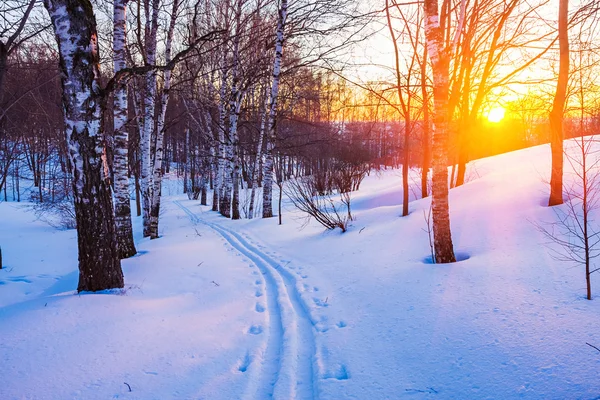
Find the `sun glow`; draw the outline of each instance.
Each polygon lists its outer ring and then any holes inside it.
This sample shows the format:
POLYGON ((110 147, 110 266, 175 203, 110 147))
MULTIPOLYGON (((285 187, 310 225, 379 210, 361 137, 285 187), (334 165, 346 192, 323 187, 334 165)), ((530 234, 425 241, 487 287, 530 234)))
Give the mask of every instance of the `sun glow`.
POLYGON ((488 121, 492 122, 493 123, 497 123, 501 121, 504 118, 506 111, 504 108, 500 107, 493 107, 489 112, 487 116, 488 121))

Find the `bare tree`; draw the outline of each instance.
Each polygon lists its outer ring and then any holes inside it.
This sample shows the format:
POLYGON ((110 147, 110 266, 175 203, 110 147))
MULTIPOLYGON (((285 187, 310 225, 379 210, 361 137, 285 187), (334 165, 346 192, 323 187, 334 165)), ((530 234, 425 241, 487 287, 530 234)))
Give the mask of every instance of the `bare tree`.
POLYGON ((30 29, 26 29, 29 18, 38 0, 6 0, 0 8, 0 38, 5 39, 0 41, 0 95, 2 92, 3 84, 7 68, 7 61, 11 54, 25 42, 36 36, 41 32, 46 29, 46 26, 34 26, 30 29))
POLYGON ((563 203, 563 140, 563 127, 564 111, 566 99, 569 76, 569 64, 570 60, 568 30, 568 0, 559 0, 559 29, 558 34, 560 51, 559 62, 559 72, 556 92, 550 117, 551 131, 552 167, 550 186, 549 206, 559 205, 563 203))
MULTIPOLYGON (((425 62, 419 59, 419 44, 421 25, 419 8, 411 15, 407 15, 397 3, 393 2, 397 9, 403 24, 406 34, 404 39, 408 41, 412 50, 410 56, 405 56, 407 64, 402 74, 401 69, 399 40, 392 24, 392 19, 390 11, 391 6, 390 1, 386 0, 386 15, 388 28, 394 46, 395 64, 396 90, 400 106, 396 107, 400 113, 404 123, 403 157, 402 166, 403 190, 403 207, 402 216, 407 216, 409 212, 409 185, 410 153, 410 138, 416 125, 414 104, 416 95, 414 91, 418 86, 416 80, 420 69, 422 79, 425 62)), ((422 81, 420 87, 426 89, 426 81, 422 81)), ((427 177, 427 171, 423 170, 426 181, 427 177)), ((427 103, 423 103, 423 108, 427 107, 427 103)), ((428 143, 424 143, 427 149, 429 147, 428 143)))
POLYGON ((560 250, 552 249, 554 258, 560 261, 573 263, 585 266, 586 290, 586 296, 587 300, 592 300, 591 274, 600 270, 592 267, 592 260, 600 255, 600 231, 596 230, 593 217, 594 211, 598 208, 600 197, 600 159, 597 141, 592 137, 583 135, 573 141, 574 152, 566 152, 566 158, 573 171, 573 182, 565 188, 567 201, 564 207, 558 207, 554 209, 558 221, 547 224, 535 224, 548 240, 560 246, 560 250))
POLYGON ((109 183, 103 175, 101 106, 102 102, 99 84, 99 59, 95 17, 90 0, 44 0, 44 4, 51 18, 59 49, 62 73, 63 101, 66 133, 73 174, 72 185, 77 223, 79 259, 79 276, 78 291, 94 291, 123 287, 124 284, 116 238, 111 190, 109 183))
POLYGON ((449 53, 443 42, 443 32, 440 25, 437 0, 424 0, 425 26, 425 32, 429 57, 431 59, 433 74, 434 115, 433 119, 434 125, 432 156, 432 217, 436 263, 448 263, 456 261, 452 241, 450 223, 448 192, 448 141, 449 123, 448 102, 449 74, 448 70, 449 62, 449 53))
POLYGON ((273 77, 271 85, 271 92, 269 98, 269 106, 268 117, 266 125, 266 150, 263 175, 263 218, 268 218, 273 217, 272 202, 273 164, 273 151, 275 142, 276 122, 276 118, 279 90, 284 43, 286 37, 285 34, 288 11, 288 0, 282 0, 279 8, 276 32, 275 47, 275 54, 272 71, 273 77))
MULTIPOLYGON (((115 88, 113 109, 114 117, 114 156, 113 165, 115 200, 115 221, 120 255, 122 259, 130 257, 136 254, 136 250, 133 237, 129 189, 128 151, 129 145, 129 140, 127 128, 128 95, 127 90, 127 85, 124 78, 121 78, 115 88)), ((126 9, 128 0, 114 0, 113 33, 114 70, 115 74, 127 67, 126 60, 126 9)))
MULTIPOLYGON (((160 208, 161 191, 163 164, 165 124, 165 116, 170 96, 171 84, 172 67, 167 67, 163 73, 163 86, 160 92, 161 98, 158 113, 154 119, 156 122, 156 126, 153 141, 153 151, 151 156, 152 178, 152 184, 150 213, 149 230, 150 238, 155 239, 159 237, 158 229, 160 208)), ((175 26, 180 5, 179 0, 173 0, 172 7, 165 45, 165 62, 167 65, 173 60, 171 55, 175 26)))

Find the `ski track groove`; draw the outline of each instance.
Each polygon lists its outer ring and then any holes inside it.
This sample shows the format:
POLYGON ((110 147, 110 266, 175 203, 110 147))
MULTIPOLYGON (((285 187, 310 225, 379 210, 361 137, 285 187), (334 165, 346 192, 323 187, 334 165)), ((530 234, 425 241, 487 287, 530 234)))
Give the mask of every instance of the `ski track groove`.
POLYGON ((318 399, 315 335, 313 331, 315 324, 296 286, 297 280, 292 273, 286 270, 262 251, 250 243, 239 234, 229 229, 201 218, 178 201, 173 202, 188 215, 193 223, 201 223, 208 226, 220 235, 236 250, 252 261, 258 268, 265 282, 269 323, 269 332, 266 349, 263 356, 260 382, 253 398, 304 399, 318 399))

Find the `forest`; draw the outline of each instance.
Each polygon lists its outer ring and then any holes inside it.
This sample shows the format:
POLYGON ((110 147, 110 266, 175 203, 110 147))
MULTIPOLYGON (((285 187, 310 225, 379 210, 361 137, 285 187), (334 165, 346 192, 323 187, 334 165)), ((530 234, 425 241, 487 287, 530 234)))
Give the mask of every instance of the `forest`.
MULTIPOLYGON (((206 301, 227 314, 236 309, 243 273, 225 247, 254 266, 267 303, 256 303, 255 312, 267 317, 267 322, 241 329, 253 336, 269 336, 264 346, 243 342, 249 349, 237 364, 236 374, 260 363, 246 385, 222 376, 234 392, 206 383, 199 392, 186 380, 185 394, 163 391, 160 398, 400 398, 516 398, 552 398, 549 387, 562 398, 586 398, 600 394, 599 384, 582 378, 566 384, 544 371, 531 389, 507 378, 477 394, 482 378, 459 389, 444 380, 437 389, 417 374, 418 386, 396 387, 386 379, 382 393, 350 382, 361 359, 356 346, 350 349, 354 362, 327 362, 343 351, 332 344, 346 336, 319 339, 348 326, 347 318, 329 323, 345 287, 353 287, 369 305, 371 293, 400 290, 410 303, 419 285, 448 278, 443 271, 455 271, 471 291, 489 284, 478 272, 464 272, 462 265, 489 268, 500 260, 515 276, 499 275, 510 297, 524 281, 543 292, 561 279, 570 284, 518 325, 537 327, 536 321, 564 295, 592 300, 596 256, 600 255, 599 229, 595 221, 600 180, 597 136, 600 132, 600 5, 596 0, 111 0, 4 0, 0 6, 0 292, 6 288, 6 303, 0 302, 0 332, 19 337, 7 323, 18 314, 32 292, 41 303, 69 291, 82 295, 132 293, 144 300, 143 282, 178 280, 161 288, 185 296, 190 271, 141 275, 137 268, 190 262, 199 255, 233 267, 204 276, 209 287, 230 293, 206 301), (51 273, 40 267, 19 273, 27 257, 56 240, 56 246, 75 246, 61 255, 41 255, 54 267, 62 263, 72 269, 51 273), (356 282, 370 273, 378 277, 394 263, 403 277, 394 276, 383 290, 379 282, 364 292, 356 282), (521 280, 516 277, 519 259, 542 264, 521 280), (35 281, 40 278, 38 292, 16 288, 19 283, 35 281), (298 265, 305 263, 322 279, 315 284, 298 265), (552 285, 539 276, 547 266, 557 278, 552 285), (32 228, 36 232, 26 250, 18 250, 32 228), (176 223, 185 220, 195 242, 176 223), (433 270, 413 271, 415 263, 433 270), (56 274, 53 287, 45 279, 56 274), (367 254, 348 258, 356 250, 367 254)), ((116 391, 94 392, 88 384, 83 392, 27 392, 33 398, 106 398, 116 391)), ((598 322, 598 306, 560 305, 573 320, 586 309, 579 335, 598 322)), ((600 338, 596 332, 574 353, 593 351, 583 364, 597 366, 600 338)), ((124 398, 153 398, 151 385, 136 397, 129 381, 119 389, 124 398)), ((204 325, 222 320, 195 302, 204 325)), ((415 343, 418 326, 408 334, 410 345, 436 348, 436 341, 415 343)), ((559 367, 582 360, 558 356, 548 363, 559 367)), ((1 398, 19 398, 22 388, 13 384, 6 396, 1 398)), ((372 315, 396 317, 388 309, 375 307, 372 315)), ((438 313, 442 307, 428 299, 426 312, 438 313)), ((367 331, 357 330, 357 343, 369 341, 367 331)), ((13 361, 16 353, 0 348, 0 356, 13 361)), ((464 287, 452 280, 453 299, 464 287)), ((532 363, 518 374, 538 373, 532 363)), ((490 302, 505 298, 493 288, 490 302)), ((476 305, 456 306, 469 315, 476 305)), ((174 382, 167 380, 156 386, 171 389, 174 382)), ((174 323, 178 336, 189 328, 174 323)), ((555 339, 563 344, 572 338, 566 334, 555 339)), ((448 375, 467 380, 457 369, 448 375)), ((66 303, 61 310, 80 310, 66 303)), ((486 303, 491 312, 503 307, 486 303)), ((74 342, 84 344, 86 332, 74 342)), ((456 321, 443 325, 453 331, 456 321)), ((496 330, 501 337, 509 326, 496 330)))

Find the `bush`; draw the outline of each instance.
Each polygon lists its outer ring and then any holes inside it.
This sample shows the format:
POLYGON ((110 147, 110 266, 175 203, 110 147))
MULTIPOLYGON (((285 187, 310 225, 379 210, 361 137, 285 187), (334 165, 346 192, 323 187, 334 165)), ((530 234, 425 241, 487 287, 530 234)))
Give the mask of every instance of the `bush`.
POLYGON ((32 207, 37 218, 55 228, 60 229, 76 229, 76 220, 73 199, 65 198, 58 201, 51 202, 49 201, 34 203, 32 207))
POLYGON ((340 198, 340 203, 337 204, 330 196, 325 196, 319 195, 318 184, 318 180, 313 176, 306 176, 289 180, 284 191, 296 208, 314 218, 315 220, 328 229, 340 228, 345 233, 349 223, 352 219, 350 204, 351 198, 349 191, 343 192, 339 190, 340 198), (340 211, 344 205, 346 209, 346 213, 340 211))

